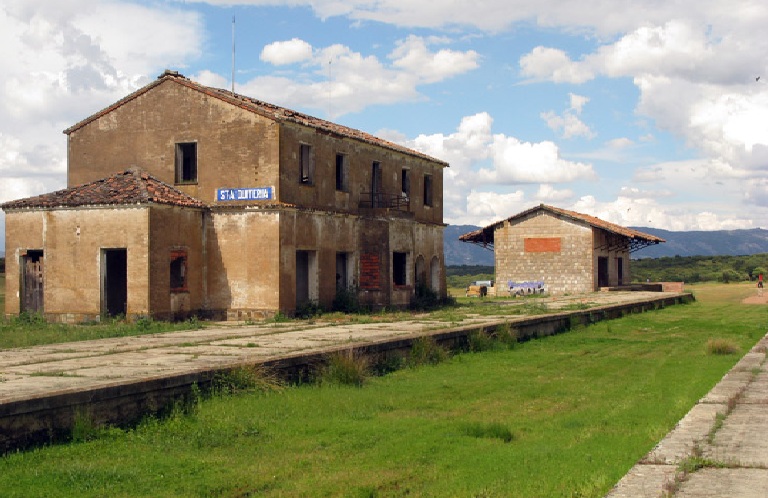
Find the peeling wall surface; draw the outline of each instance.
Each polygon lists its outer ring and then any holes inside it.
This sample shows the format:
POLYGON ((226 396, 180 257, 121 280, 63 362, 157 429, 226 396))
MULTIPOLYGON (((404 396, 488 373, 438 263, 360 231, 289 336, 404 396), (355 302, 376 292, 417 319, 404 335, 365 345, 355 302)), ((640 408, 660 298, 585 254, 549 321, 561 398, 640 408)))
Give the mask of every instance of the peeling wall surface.
POLYGON ((7 246, 12 248, 7 257, 6 274, 6 314, 17 314, 20 310, 20 278, 11 277, 21 274, 20 262, 29 250, 41 250, 44 262, 44 315, 52 320, 72 323, 99 319, 102 313, 103 300, 104 252, 111 250, 126 250, 126 315, 148 315, 150 308, 149 301, 150 275, 148 264, 149 238, 149 210, 145 208, 106 209, 90 209, 12 212, 6 214, 6 228, 7 246))
POLYGON ((376 307, 409 304, 420 281, 443 297, 446 293, 443 248, 443 169, 446 163, 357 131, 305 116, 299 121, 290 111, 198 85, 176 74, 166 73, 153 83, 68 129, 68 190, 135 168, 175 192, 166 202, 146 196, 128 203, 123 192, 98 205, 43 205, 7 210, 6 232, 7 276, 6 315, 18 314, 22 309, 23 265, 37 264, 44 281, 44 312, 51 320, 80 321, 122 311, 127 315, 179 320, 194 313, 224 319, 262 318, 280 311, 289 314, 310 301, 330 309, 339 290, 357 293, 360 303, 376 307), (125 289, 106 292, 104 288, 107 275, 125 289))

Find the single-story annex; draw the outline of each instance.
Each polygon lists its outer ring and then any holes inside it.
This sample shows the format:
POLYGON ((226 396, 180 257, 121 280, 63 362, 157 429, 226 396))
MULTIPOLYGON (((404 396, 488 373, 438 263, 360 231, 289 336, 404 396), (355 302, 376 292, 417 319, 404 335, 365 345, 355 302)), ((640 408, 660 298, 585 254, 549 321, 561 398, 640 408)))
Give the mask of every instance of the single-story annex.
POLYGON ((363 306, 408 306, 418 287, 446 296, 443 248, 443 170, 448 163, 366 133, 231 92, 198 84, 174 71, 166 71, 153 82, 67 129, 67 189, 0 205, 6 214, 6 316, 35 311, 54 321, 77 322, 113 315, 179 318, 196 314, 222 319, 258 318, 280 312, 288 314, 312 302, 328 308, 340 292, 352 293, 363 306))
POLYGON ((496 290, 497 295, 523 282, 540 284, 548 293, 555 294, 592 292, 601 288, 627 285, 631 281, 630 264, 630 253, 647 246, 664 242, 661 238, 601 220, 592 216, 542 204, 506 219, 460 236, 460 240, 493 248, 495 256, 496 290))

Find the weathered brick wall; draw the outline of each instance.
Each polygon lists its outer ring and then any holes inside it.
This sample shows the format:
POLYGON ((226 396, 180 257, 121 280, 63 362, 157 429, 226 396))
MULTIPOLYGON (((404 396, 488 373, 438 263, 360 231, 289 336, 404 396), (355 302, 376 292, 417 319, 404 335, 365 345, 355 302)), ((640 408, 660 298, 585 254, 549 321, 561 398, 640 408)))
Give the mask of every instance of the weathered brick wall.
POLYGON ((544 281, 548 292, 554 294, 589 292, 595 290, 593 272, 592 227, 562 220, 550 213, 538 211, 513 225, 506 221, 494 234, 494 244, 497 294, 502 295, 509 280, 516 282, 529 281, 544 281))
POLYGON ((19 261, 22 253, 30 249, 43 250, 44 264, 44 314, 52 320, 70 322, 98 319, 101 312, 101 249, 127 249, 127 316, 144 315, 149 313, 149 283, 148 254, 149 208, 118 208, 114 208, 15 212, 6 214, 7 259, 6 314, 19 313, 19 261))
POLYGON ((273 121, 167 80, 151 90, 125 103, 70 134, 68 145, 68 186, 73 186, 103 178, 137 165, 165 182, 175 185, 175 143, 197 142, 198 165, 198 182, 193 185, 176 185, 179 189, 208 203, 214 203, 217 189, 271 186, 278 188, 278 158, 279 126, 273 121))

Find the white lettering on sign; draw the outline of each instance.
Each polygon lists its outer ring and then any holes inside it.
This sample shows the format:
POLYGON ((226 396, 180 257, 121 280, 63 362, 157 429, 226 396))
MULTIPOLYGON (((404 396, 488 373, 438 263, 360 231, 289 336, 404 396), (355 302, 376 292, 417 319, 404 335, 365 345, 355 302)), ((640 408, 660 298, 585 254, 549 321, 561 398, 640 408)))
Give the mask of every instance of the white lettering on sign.
POLYGON ((235 201, 258 200, 269 200, 273 199, 273 187, 259 187, 255 188, 233 188, 235 189, 223 188, 217 190, 217 201, 235 201))

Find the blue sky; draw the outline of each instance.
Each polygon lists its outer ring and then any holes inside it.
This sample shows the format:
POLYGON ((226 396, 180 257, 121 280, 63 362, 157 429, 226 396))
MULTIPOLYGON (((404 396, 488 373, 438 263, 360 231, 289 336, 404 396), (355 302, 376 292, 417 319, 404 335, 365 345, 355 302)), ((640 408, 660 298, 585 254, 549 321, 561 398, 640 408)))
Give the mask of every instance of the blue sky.
POLYGON ((601 1, 503 0, 414 2, 410 0, 234 0, 220 1, 6 0, 0 6, 0 54, 4 66, 0 76, 0 202, 64 188, 66 181, 66 142, 62 130, 151 81, 168 67, 206 85, 230 88, 232 17, 236 18, 236 91, 382 136, 450 162, 444 181, 446 223, 486 225, 542 202, 590 214, 624 225, 690 230, 768 227, 768 36, 768 6, 760 0, 601 1))

